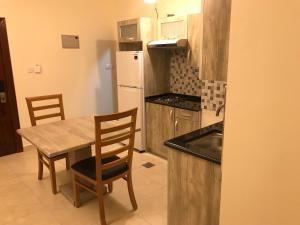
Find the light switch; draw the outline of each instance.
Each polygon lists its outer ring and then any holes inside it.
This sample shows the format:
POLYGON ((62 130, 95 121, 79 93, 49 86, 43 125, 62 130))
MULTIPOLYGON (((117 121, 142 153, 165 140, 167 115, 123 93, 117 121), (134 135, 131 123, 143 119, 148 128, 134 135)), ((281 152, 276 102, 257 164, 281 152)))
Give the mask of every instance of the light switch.
POLYGON ((37 64, 34 66, 34 73, 39 73, 37 74, 41 73, 41 66, 37 64))

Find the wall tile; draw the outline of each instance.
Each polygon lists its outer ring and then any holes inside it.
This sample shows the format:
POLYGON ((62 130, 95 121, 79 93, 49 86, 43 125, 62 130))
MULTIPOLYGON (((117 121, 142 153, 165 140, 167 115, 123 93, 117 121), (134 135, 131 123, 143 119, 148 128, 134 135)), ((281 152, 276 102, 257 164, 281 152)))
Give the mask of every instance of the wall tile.
POLYGON ((177 50, 172 52, 171 62, 170 67, 170 88, 172 93, 184 94, 186 95, 201 96, 201 108, 212 111, 216 111, 218 107, 224 104, 225 100, 225 92, 226 82, 222 81, 204 80, 199 80, 199 68, 196 68, 189 65, 188 60, 187 54, 186 50, 177 50))
POLYGON ((201 81, 199 78, 199 68, 196 68, 189 65, 186 50, 177 50, 172 53, 172 54, 170 66, 170 84, 171 92, 181 94, 197 96, 201 96, 201 81))
POLYGON ((227 82, 221 81, 202 80, 201 85, 202 86, 201 91, 202 89, 201 98, 201 108, 213 111, 216 111, 220 106, 224 104, 225 101, 226 83, 227 82))

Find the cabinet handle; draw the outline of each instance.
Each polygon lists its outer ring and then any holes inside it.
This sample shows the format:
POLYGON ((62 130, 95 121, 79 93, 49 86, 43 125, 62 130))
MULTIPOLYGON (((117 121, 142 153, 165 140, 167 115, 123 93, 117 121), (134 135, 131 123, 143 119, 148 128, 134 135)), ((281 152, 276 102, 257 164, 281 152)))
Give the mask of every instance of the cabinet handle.
POLYGON ((175 128, 177 131, 178 125, 178 121, 176 119, 175 124, 175 128))
POLYGON ((170 116, 171 118, 173 114, 173 110, 170 110, 170 116))

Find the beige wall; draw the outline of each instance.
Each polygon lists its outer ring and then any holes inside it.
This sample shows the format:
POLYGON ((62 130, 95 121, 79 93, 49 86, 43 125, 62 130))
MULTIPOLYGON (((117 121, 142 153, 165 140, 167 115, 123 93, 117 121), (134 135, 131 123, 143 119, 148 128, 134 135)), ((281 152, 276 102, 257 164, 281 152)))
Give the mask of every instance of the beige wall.
POLYGON ((300 151, 299 137, 300 113, 299 89, 300 79, 300 31, 300 2, 276 0, 272 1, 250 0, 245 1, 233 0, 232 5, 232 16, 228 81, 228 90, 225 126, 225 139, 223 157, 223 169, 221 212, 221 225, 300 225, 300 169, 299 165, 300 151))
MULTIPOLYGON (((115 0, 117 7, 117 20, 120 20, 136 18, 144 16, 145 17, 155 17, 156 19, 156 14, 154 9, 155 5, 153 4, 147 4, 142 0, 115 0)), ((159 17, 165 17, 169 13, 173 13, 179 15, 197 13, 199 13, 201 9, 201 0, 158 0, 157 5, 159 17)))
POLYGON ((114 61, 114 43, 106 40, 113 40, 114 19, 115 13, 114 9, 116 5, 109 1, 105 1, 91 0, 87 1, 81 0, 70 1, 66 0, 54 0, 50 1, 30 0, 25 1, 9 0, 0 0, 0 16, 6 18, 12 63, 20 118, 22 127, 29 126, 29 119, 24 97, 29 96, 41 95, 53 93, 63 93, 64 98, 66 117, 74 117, 88 115, 95 113, 110 112, 113 110, 112 99, 112 85, 110 80, 114 79, 114 73, 110 70, 105 70, 105 65, 114 61), (75 34, 80 36, 80 49, 62 49, 61 44, 61 34, 75 34), (36 64, 42 65, 42 74, 29 74, 26 70, 36 64))

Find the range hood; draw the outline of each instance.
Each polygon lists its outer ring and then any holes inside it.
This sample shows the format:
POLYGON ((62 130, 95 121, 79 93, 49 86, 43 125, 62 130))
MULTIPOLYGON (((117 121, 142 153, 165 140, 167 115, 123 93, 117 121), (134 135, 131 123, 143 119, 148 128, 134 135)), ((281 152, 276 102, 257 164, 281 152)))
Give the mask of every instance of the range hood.
POLYGON ((188 40, 186 39, 170 39, 166 40, 155 40, 148 43, 148 48, 186 48, 188 44, 188 40))

